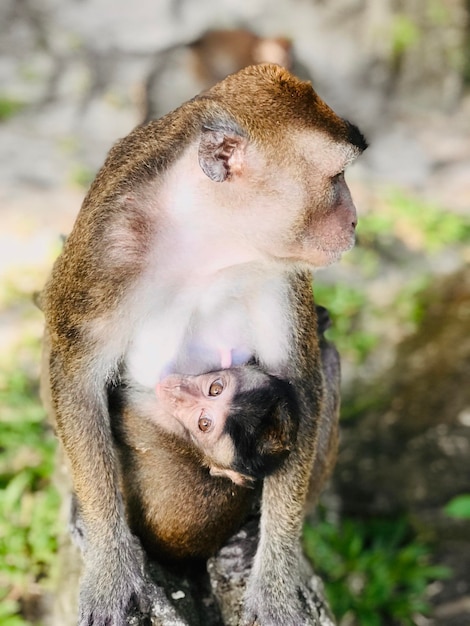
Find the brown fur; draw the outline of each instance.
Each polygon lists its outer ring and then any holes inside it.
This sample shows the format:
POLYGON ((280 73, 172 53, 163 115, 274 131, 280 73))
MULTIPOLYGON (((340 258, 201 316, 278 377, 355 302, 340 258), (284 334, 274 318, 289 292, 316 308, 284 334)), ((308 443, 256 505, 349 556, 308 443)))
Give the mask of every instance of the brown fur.
POLYGON ((190 446, 177 436, 166 432, 161 428, 142 419, 137 412, 124 409, 121 425, 117 437, 122 472, 121 478, 129 523, 131 527, 140 538, 147 553, 158 561, 164 560, 173 562, 190 558, 206 558, 214 554, 239 527, 247 515, 255 496, 255 489, 235 485, 230 480, 211 476, 202 456, 195 446, 190 446))
MULTIPOLYGON (((111 403, 113 431, 119 452, 121 482, 130 527, 139 536, 147 553, 158 561, 166 560, 171 562, 197 558, 206 558, 216 553, 244 521, 253 504, 259 497, 259 485, 251 484, 241 487, 221 478, 215 478, 209 474, 209 462, 197 445, 189 444, 181 435, 169 432, 171 416, 166 415, 164 420, 149 419, 148 410, 142 413, 138 402, 129 403, 131 396, 125 395, 111 403)), ((321 348, 322 366, 328 395, 323 399, 316 458, 309 489, 309 507, 313 505, 333 466, 336 455, 340 376, 338 352, 323 336, 327 324, 323 318, 318 329, 321 348)), ((282 441, 283 433, 278 424, 273 422, 271 440, 267 442, 259 441, 260 445, 270 444, 270 455, 285 451, 286 443, 282 441)), ((292 436, 288 434, 288 446, 293 445, 292 436)), ((323 308, 322 315, 329 322, 328 314, 323 308)))

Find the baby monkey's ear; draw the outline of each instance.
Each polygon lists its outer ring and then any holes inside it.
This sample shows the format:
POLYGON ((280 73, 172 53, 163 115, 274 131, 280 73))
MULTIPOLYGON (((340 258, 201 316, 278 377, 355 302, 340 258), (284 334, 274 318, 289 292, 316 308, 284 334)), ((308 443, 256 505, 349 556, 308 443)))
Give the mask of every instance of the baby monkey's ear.
POLYGON ((276 407, 271 419, 270 423, 263 433, 258 444, 258 451, 261 456, 270 456, 275 457, 287 455, 295 445, 297 432, 296 422, 290 414, 286 405, 283 403, 276 407))

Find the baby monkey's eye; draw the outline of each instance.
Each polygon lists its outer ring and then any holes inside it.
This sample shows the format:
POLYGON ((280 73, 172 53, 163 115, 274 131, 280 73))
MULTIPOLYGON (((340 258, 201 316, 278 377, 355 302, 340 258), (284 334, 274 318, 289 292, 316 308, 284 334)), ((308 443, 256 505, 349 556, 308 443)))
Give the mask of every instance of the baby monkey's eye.
POLYGON ((209 396, 217 396, 221 394, 224 388, 223 384, 221 379, 218 379, 211 383, 209 390, 209 396))
POLYGON ((207 432, 211 429, 212 425, 212 419, 204 413, 202 413, 198 421, 198 428, 203 432, 207 432))

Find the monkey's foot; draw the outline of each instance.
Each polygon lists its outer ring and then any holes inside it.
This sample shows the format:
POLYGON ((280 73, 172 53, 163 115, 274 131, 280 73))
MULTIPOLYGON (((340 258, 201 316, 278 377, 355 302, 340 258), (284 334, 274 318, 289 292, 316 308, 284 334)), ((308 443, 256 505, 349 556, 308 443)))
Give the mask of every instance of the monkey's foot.
POLYGON ((243 626, 335 626, 329 607, 325 604, 322 583, 318 577, 310 572, 310 577, 304 580, 278 582, 276 586, 259 585, 254 581, 248 588, 245 596, 244 619, 243 626))
MULTIPOLYGON (((149 579, 146 571, 142 549, 135 537, 127 537, 118 544, 109 547, 103 552, 96 552, 101 556, 88 562, 81 582, 78 626, 127 626, 131 623, 137 625, 149 623, 150 616, 155 617, 154 624, 163 624, 170 626, 187 626, 185 622, 179 618, 174 607, 170 603, 164 591, 149 579)), ((86 552, 91 553, 90 546, 86 552)))
POLYGON ((108 597, 105 601, 88 592, 88 587, 82 587, 80 598, 80 609, 78 626, 130 626, 142 626, 151 623, 155 626, 188 626, 187 622, 180 618, 163 590, 147 580, 138 585, 139 589, 134 589, 129 585, 125 585, 122 580, 116 584, 116 588, 119 592, 119 596, 108 597))

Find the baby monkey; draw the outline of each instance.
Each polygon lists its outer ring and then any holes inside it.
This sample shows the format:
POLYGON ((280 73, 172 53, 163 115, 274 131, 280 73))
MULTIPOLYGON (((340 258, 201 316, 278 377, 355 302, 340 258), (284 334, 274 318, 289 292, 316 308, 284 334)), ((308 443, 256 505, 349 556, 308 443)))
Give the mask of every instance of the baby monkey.
POLYGON ((286 457, 295 441, 298 425, 292 417, 296 415, 294 391, 289 382, 265 373, 259 366, 253 363, 198 375, 170 374, 157 385, 156 392, 159 406, 155 413, 157 423, 163 428, 185 438, 199 448, 212 476, 225 476, 240 486, 248 486, 255 480, 264 478, 275 470, 286 457))
POLYGON ((298 425, 297 398, 293 387, 288 381, 268 374, 255 362, 203 374, 167 374, 154 389, 118 386, 109 396, 113 435, 119 459, 121 489, 124 495, 129 526, 139 538, 147 554, 158 562, 177 562, 210 557, 240 527, 255 503, 261 481, 280 467, 296 444, 298 425))
MULTIPOLYGON (((109 404, 114 443, 117 449, 120 480, 129 526, 138 537, 149 557, 160 563, 175 563, 211 557, 243 523, 257 504, 262 479, 279 469, 298 444, 298 397, 289 379, 271 375, 253 358, 244 364, 227 365, 229 358, 220 353, 214 360, 216 371, 189 374, 191 362, 183 360, 175 372, 166 374, 153 389, 124 382, 110 391, 109 404)), ((323 336, 331 322, 327 310, 317 305, 317 330, 322 351, 322 366, 332 404, 327 410, 327 419, 318 442, 319 446, 314 475, 322 477, 329 475, 330 443, 336 441, 336 420, 329 418, 337 413, 339 368, 336 350, 323 336)), ((84 543, 79 506, 72 509, 72 532, 83 549, 84 543)), ((202 367, 201 363, 195 364, 192 352, 192 368, 202 367)), ((313 492, 320 490, 314 480, 313 492)))

